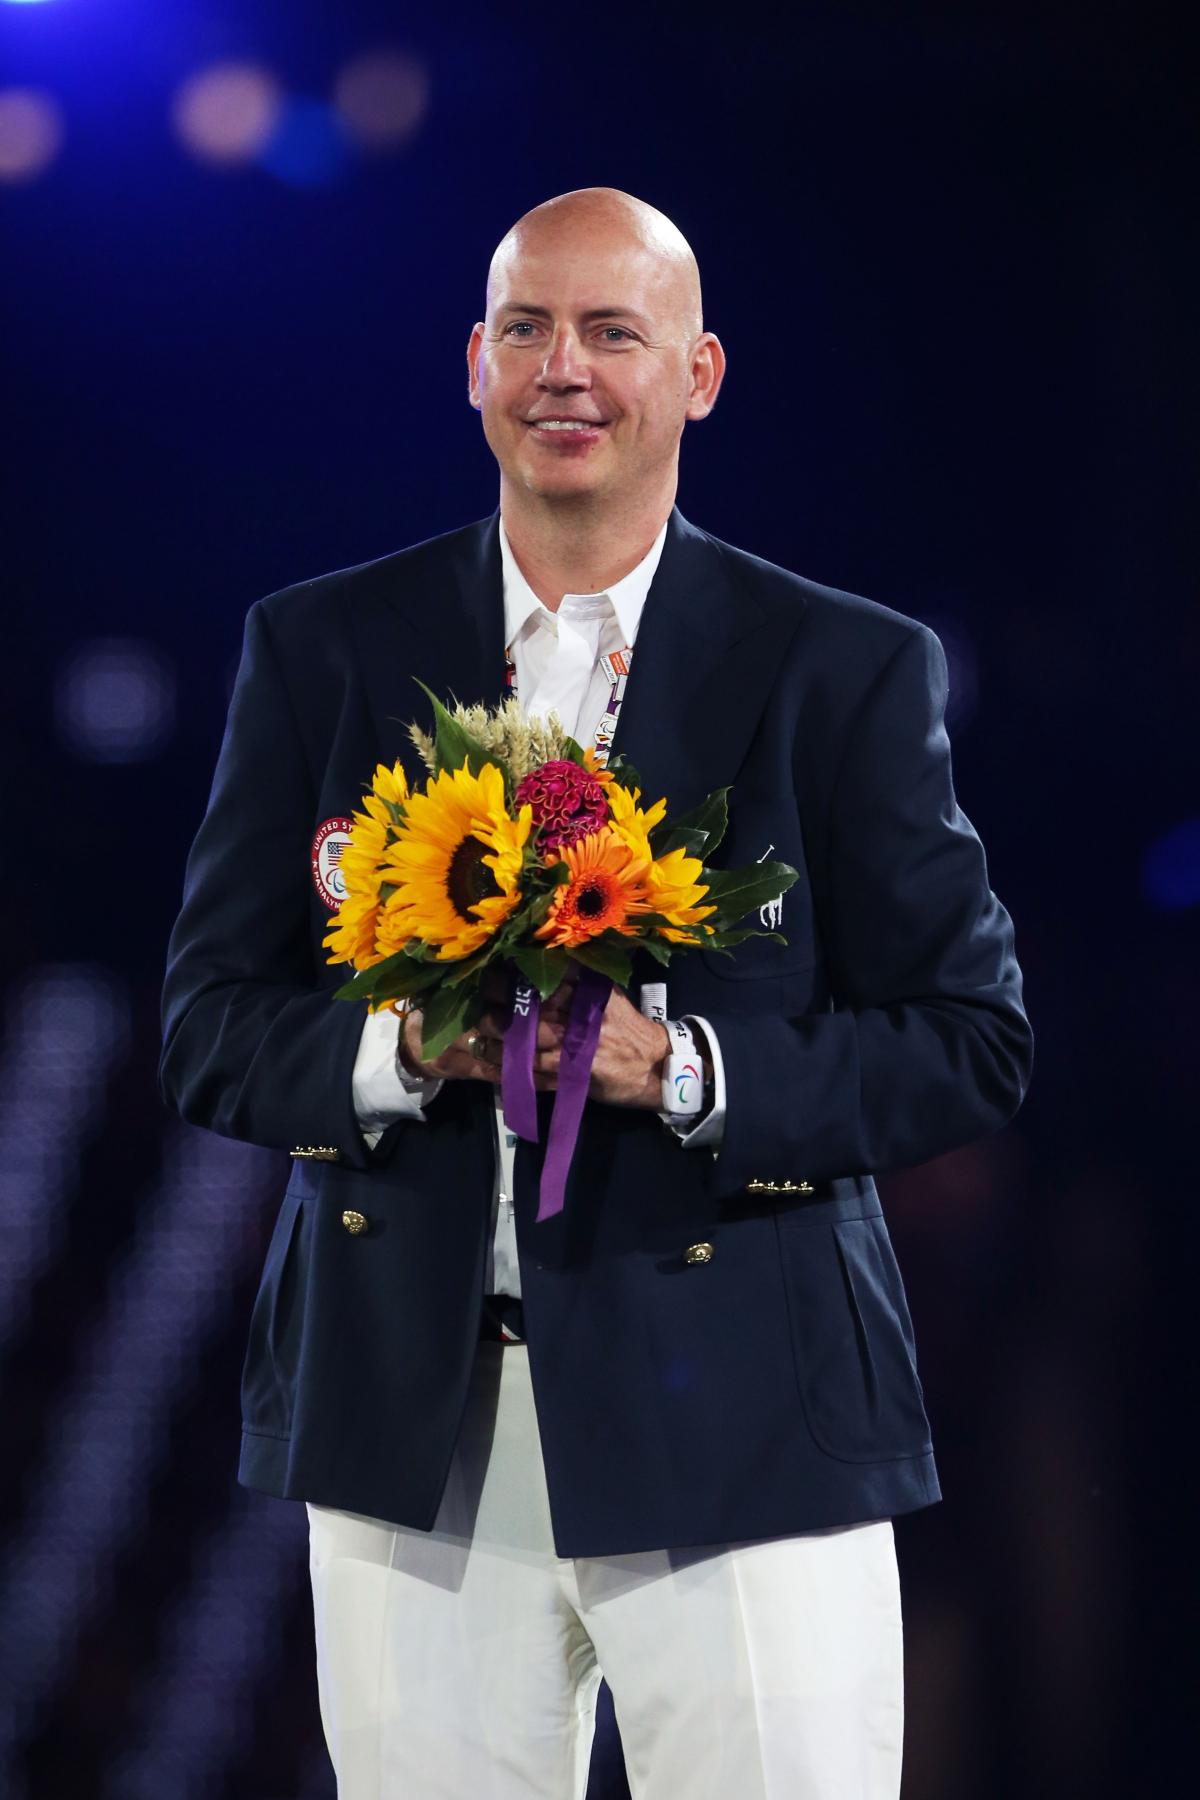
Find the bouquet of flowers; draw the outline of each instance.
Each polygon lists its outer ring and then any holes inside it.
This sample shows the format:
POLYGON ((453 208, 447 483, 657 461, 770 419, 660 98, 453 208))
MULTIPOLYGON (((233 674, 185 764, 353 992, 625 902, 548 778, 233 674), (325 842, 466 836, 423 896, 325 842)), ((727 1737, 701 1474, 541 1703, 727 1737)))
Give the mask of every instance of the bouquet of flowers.
POLYGON ((519 1137, 538 1140, 532 1069, 539 1002, 576 975, 543 1174, 539 1219, 559 1210, 605 1004, 612 985, 628 987, 639 950, 665 966, 678 953, 697 946, 726 953, 750 936, 782 937, 738 922, 778 898, 797 877, 790 865, 766 860, 732 872, 706 866, 726 831, 728 788, 717 790, 692 811, 671 820, 664 798, 643 809, 640 776, 618 753, 606 763, 568 736, 553 714, 545 721, 524 718, 514 697, 495 709, 444 705, 426 688, 434 709, 434 734, 408 727, 430 775, 423 788, 410 790, 402 765, 378 767, 340 860, 346 896, 324 941, 331 963, 349 963, 357 972, 336 997, 368 1001, 373 1010, 401 1001, 421 1006, 423 1054, 433 1059, 483 1015, 483 976, 499 965, 513 988, 511 1024, 505 1038, 501 1091, 506 1123, 519 1137))

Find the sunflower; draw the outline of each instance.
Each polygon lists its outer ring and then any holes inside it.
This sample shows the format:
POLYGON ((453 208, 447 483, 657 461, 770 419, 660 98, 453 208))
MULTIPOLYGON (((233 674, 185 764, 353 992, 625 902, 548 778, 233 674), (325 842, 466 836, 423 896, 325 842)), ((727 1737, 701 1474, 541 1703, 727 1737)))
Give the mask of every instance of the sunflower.
POLYGON ((667 804, 664 797, 647 811, 640 807, 641 792, 639 788, 627 789, 614 779, 606 788, 605 796, 609 804, 613 827, 634 855, 649 863, 654 856, 649 844, 649 834, 664 818, 667 804))
POLYGON ((366 969, 383 959, 376 947, 377 920, 381 900, 382 862, 389 834, 408 799, 407 782, 402 765, 397 761, 391 771, 381 764, 377 766, 370 792, 362 798, 366 812, 354 812, 350 841, 342 854, 340 868, 346 887, 346 898, 329 922, 334 928, 323 940, 323 946, 331 950, 328 963, 348 962, 358 969, 366 969))
POLYGON ((407 799, 405 820, 384 852, 382 881, 395 886, 379 913, 377 947, 383 956, 403 947, 412 937, 437 947, 439 960, 458 960, 475 953, 495 932, 520 902, 519 881, 532 820, 532 808, 523 805, 515 821, 506 811, 502 773, 495 764, 485 764, 477 777, 465 766, 438 774, 422 792, 407 799))
POLYGON ((698 905, 709 889, 698 880, 704 868, 701 861, 678 848, 655 860, 648 838, 667 813, 665 798, 647 810, 640 808, 640 789, 629 790, 614 781, 606 791, 612 817, 612 828, 643 865, 643 875, 650 902, 650 910, 665 917, 670 924, 659 928, 660 934, 673 942, 692 942, 694 933, 680 928, 700 925, 717 907, 698 905))
POLYGON ((390 771, 382 764, 377 765, 372 784, 372 792, 364 797, 364 805, 372 817, 382 824, 397 822, 409 800, 408 782, 403 766, 398 759, 390 771))
POLYGON ((550 911, 534 935, 559 948, 583 943, 609 929, 624 931, 627 919, 650 910, 644 880, 645 866, 611 826, 564 848, 561 859, 570 873, 567 881, 556 888, 550 911))
POLYGON ((701 923, 718 909, 713 905, 703 906, 698 904, 710 890, 697 879, 703 872, 703 863, 679 848, 650 863, 645 875, 652 911, 667 919, 668 924, 659 928, 660 935, 675 943, 694 942, 694 931, 679 928, 699 926, 705 934, 714 929, 701 923))

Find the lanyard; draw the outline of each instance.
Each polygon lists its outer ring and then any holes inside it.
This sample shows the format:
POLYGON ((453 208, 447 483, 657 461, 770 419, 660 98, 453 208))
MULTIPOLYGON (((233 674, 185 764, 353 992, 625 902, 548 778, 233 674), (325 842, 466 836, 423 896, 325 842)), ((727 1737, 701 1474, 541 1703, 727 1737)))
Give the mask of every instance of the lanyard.
MULTIPOLYGON (((596 762, 602 767, 608 763, 612 752, 612 744, 625 694, 626 686, 632 663, 633 647, 626 644, 622 649, 602 656, 598 663, 610 687, 609 699, 595 729, 593 749, 596 762)), ((512 646, 507 646, 505 652, 507 697, 516 699, 518 690, 515 660, 512 654, 512 646)))

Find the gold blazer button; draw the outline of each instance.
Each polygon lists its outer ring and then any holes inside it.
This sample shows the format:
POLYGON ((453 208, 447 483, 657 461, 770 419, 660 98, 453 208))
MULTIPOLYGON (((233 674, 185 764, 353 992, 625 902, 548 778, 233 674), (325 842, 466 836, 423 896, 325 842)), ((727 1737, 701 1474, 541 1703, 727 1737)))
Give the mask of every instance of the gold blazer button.
POLYGON ((345 1230, 352 1235, 360 1235, 368 1231, 369 1223, 365 1215, 356 1210, 348 1209, 341 1214, 341 1222, 345 1230))
POLYGON ((684 1262, 689 1265, 702 1265, 710 1263, 714 1254, 714 1246, 708 1242, 700 1242, 688 1246, 684 1253, 684 1262))

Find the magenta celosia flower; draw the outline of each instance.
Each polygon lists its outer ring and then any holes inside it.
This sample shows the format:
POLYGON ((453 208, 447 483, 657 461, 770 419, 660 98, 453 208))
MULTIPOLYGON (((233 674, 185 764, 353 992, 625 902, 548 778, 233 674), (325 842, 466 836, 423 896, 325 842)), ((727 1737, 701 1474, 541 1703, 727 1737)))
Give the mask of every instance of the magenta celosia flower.
POLYGON ((553 760, 545 763, 525 777, 516 790, 517 805, 532 805, 534 827, 540 832, 543 849, 556 849, 573 844, 597 831, 608 822, 609 811, 602 784, 584 768, 571 760, 553 760))

